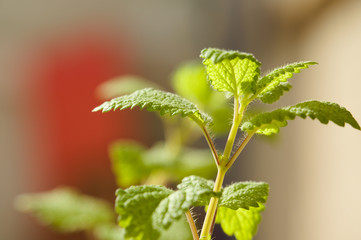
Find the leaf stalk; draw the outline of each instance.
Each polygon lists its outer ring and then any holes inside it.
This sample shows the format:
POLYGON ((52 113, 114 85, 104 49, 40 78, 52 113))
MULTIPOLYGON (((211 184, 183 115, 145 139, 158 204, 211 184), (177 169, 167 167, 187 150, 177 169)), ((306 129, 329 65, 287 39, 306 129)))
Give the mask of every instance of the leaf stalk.
POLYGON ((239 106, 240 104, 239 99, 240 98, 236 97, 234 99, 234 110, 233 121, 231 129, 229 133, 228 137, 224 151, 223 156, 227 159, 228 159, 231 153, 232 149, 235 139, 238 129, 240 123, 239 116, 239 106))
POLYGON ((190 227, 193 238, 193 240, 199 240, 199 237, 195 223, 191 213, 189 209, 185 212, 186 217, 190 227))
POLYGON ((214 159, 218 167, 220 163, 219 161, 219 157, 214 144, 213 141, 210 136, 206 128, 204 127, 206 126, 201 126, 203 133, 210 148, 214 159))
POLYGON ((226 167, 227 170, 231 167, 240 154, 248 143, 254 134, 256 132, 251 132, 253 133, 248 133, 248 134, 236 151, 228 162, 225 167, 226 167))

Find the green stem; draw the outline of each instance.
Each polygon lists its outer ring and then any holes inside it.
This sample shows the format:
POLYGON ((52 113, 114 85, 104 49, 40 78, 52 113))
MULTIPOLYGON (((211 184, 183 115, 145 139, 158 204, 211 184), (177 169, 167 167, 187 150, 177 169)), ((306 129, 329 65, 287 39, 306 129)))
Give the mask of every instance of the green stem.
MULTIPOLYGON (((216 160, 218 168, 217 178, 216 179, 213 190, 215 192, 220 192, 222 188, 224 177, 228 169, 230 169, 225 166, 229 163, 229 158, 231 154, 238 129, 243 117, 243 113, 247 105, 244 101, 240 101, 240 98, 235 96, 234 101, 234 110, 233 121, 232 125, 226 144, 223 155, 219 159, 218 155, 216 160)), ((210 240, 212 233, 219 201, 218 197, 212 197, 209 204, 205 219, 203 225, 201 233, 200 240, 210 240)), ((211 145, 209 141, 213 154, 216 153, 214 149, 211 145)), ((204 131, 207 141, 210 139, 204 131)))
POLYGON ((243 141, 231 158, 227 164, 226 165, 226 166, 227 171, 232 165, 242 151, 254 134, 254 132, 250 133, 249 133, 245 139, 243 141))
POLYGON ((218 154, 215 147, 213 142, 206 128, 204 127, 206 126, 202 126, 202 130, 205 137, 210 148, 214 159, 218 167, 219 164, 219 161, 218 154))
MULTIPOLYGON (((218 202, 219 199, 216 197, 212 197, 209 204, 205 219, 203 225, 201 233, 200 240, 208 240, 211 238, 212 232, 212 227, 215 216, 217 210, 218 202)), ((222 188, 224 177, 227 171, 224 167, 219 166, 218 168, 218 172, 215 184, 214 185, 213 191, 216 192, 220 192, 222 188)))
POLYGON ((199 238, 196 226, 193 218, 191 214, 190 210, 187 210, 185 214, 190 227, 193 238, 193 240, 199 240, 199 238))
POLYGON ((231 129, 228 137, 226 145, 224 150, 223 157, 228 160, 229 156, 230 156, 235 139, 238 129, 240 123, 239 116, 239 100, 236 96, 234 99, 234 110, 233 121, 231 129))

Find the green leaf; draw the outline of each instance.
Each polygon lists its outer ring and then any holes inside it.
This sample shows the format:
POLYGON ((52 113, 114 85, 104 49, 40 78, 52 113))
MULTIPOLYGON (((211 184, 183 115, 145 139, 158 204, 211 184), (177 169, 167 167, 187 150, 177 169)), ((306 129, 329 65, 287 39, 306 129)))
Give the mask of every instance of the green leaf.
POLYGON ((233 112, 231 106, 230 108, 227 101, 227 105, 223 107, 217 108, 210 112, 211 117, 212 115, 213 123, 211 127, 211 131, 217 136, 220 134, 224 135, 228 133, 231 127, 232 123, 232 116, 233 112))
POLYGON ((212 178, 216 172, 216 167, 212 158, 211 152, 207 149, 184 148, 184 149, 176 160, 174 164, 171 169, 172 174, 175 176, 178 182, 186 176, 195 175, 205 178, 212 178))
POLYGON ((236 210, 240 208, 248 209, 251 207, 259 207, 259 203, 265 203, 268 197, 269 185, 263 182, 240 182, 231 185, 227 187, 223 190, 222 197, 221 195, 219 206, 222 206, 236 210))
POLYGON ((102 110, 102 112, 107 112, 111 110, 131 108, 138 106, 142 109, 146 107, 148 111, 159 111, 161 115, 170 114, 170 116, 179 115, 183 117, 189 117, 198 123, 198 124, 203 125, 211 122, 211 118, 207 115, 203 113, 201 113, 195 105, 187 100, 175 94, 154 89, 150 88, 139 90, 131 94, 122 96, 103 103, 103 104, 95 108, 93 111, 94 112, 102 110))
POLYGON ((149 149, 145 149, 143 145, 135 142, 119 140, 111 144, 109 148, 109 152, 112 164, 112 169, 115 175, 118 187, 128 187, 132 185, 139 184, 146 180, 150 175, 156 179, 158 174, 167 177, 168 181, 173 182, 179 182, 185 177, 191 175, 197 175, 203 177, 210 178, 214 176, 216 169, 210 152, 206 149, 201 149, 185 148, 176 154, 172 151, 162 142, 156 144, 149 149))
POLYGON ((177 186, 179 190, 171 194, 167 198, 163 199, 155 211, 153 215, 153 220, 156 225, 166 229, 176 220, 180 218, 191 206, 206 206, 209 202, 211 197, 217 195, 212 191, 214 182, 197 176, 190 176, 183 179, 181 184, 177 186))
POLYGON ((223 230, 226 234, 230 236, 234 235, 237 240, 251 240, 256 233, 258 229, 258 225, 261 221, 261 213, 264 209, 264 206, 262 204, 258 204, 261 206, 256 208, 252 207, 248 210, 241 208, 235 210, 225 207, 219 207, 217 213, 216 219, 216 223, 220 224, 223 230))
POLYGON ((170 181, 179 182, 185 177, 191 175, 196 175, 208 178, 213 177, 216 171, 216 168, 212 159, 212 155, 208 149, 202 149, 184 148, 177 154, 166 146, 163 142, 156 144, 150 149, 143 154, 143 159, 144 163, 148 169, 151 169, 153 174, 157 171, 168 175, 170 181))
POLYGON ((112 223, 115 219, 112 207, 106 202, 89 196, 83 195, 70 188, 58 188, 51 191, 42 193, 20 195, 16 200, 16 205, 19 210, 35 215, 40 222, 62 232, 71 232, 83 230, 91 230, 100 225, 112 223))
POLYGON ((173 76, 172 81, 175 92, 181 96, 199 105, 200 109, 205 110, 213 118, 212 131, 216 134, 223 134, 228 133, 230 126, 233 112, 229 105, 229 99, 226 98, 223 93, 212 90, 207 79, 206 71, 203 64, 193 61, 189 61, 177 68, 173 76))
MULTIPOLYGON (((220 198, 216 218, 216 223, 220 224, 225 233, 230 236, 234 235, 237 240, 251 240, 257 231, 257 227, 261 220, 261 213, 265 208, 263 204, 267 200, 269 188, 268 184, 263 182, 240 182, 231 185, 223 189, 220 198)), ((189 184, 195 185, 200 184, 196 181, 190 178, 189 184)))
POLYGON ((124 233, 125 233, 124 229, 115 224, 109 224, 107 225, 102 225, 94 229, 94 233, 95 239, 100 240, 125 240, 124 233))
POLYGON ((326 102, 322 102, 313 100, 297 104, 297 105, 287 107, 275 110, 271 112, 258 114, 248 120, 242 124, 241 129, 248 132, 256 132, 260 134, 267 135, 275 134, 279 132, 279 128, 287 125, 287 120, 293 120, 297 116, 304 118, 309 117, 312 119, 318 119, 321 123, 326 124, 331 121, 340 126, 345 126, 346 123, 350 124, 353 128, 360 130, 360 126, 349 111, 335 103, 326 102))
POLYGON ((159 240, 188 240, 193 239, 191 233, 189 226, 189 225, 186 219, 185 214, 182 214, 182 217, 178 220, 174 221, 168 229, 162 231, 159 240))
POLYGON ((152 220, 152 214, 163 199, 170 195, 173 191, 162 186, 133 186, 125 190, 118 189, 116 193, 117 196, 115 204, 116 211, 119 216, 119 225, 125 228, 125 238, 134 237, 140 240, 154 240, 158 239, 160 234, 158 230, 153 227, 152 220))
MULTIPOLYGON (((161 231, 161 236, 160 234, 159 240, 170 240, 168 239, 177 240, 187 240, 192 239, 191 233, 187 221, 184 216, 178 220, 172 223, 168 230, 161 231)), ((114 223, 115 224, 104 225, 97 227, 94 231, 95 239, 100 240, 134 240, 134 238, 124 238, 125 229, 120 227, 114 223)))
POLYGON ((216 223, 219 223, 226 234, 230 236, 234 235, 237 240, 251 240, 257 231, 257 227, 261 220, 261 213, 265 208, 263 204, 267 200, 269 189, 269 184, 262 182, 238 182, 227 187, 222 191, 222 195, 219 201, 219 207, 217 212, 216 223))
POLYGON ((207 189, 193 188, 195 189, 189 189, 177 191, 172 194, 163 200, 159 205, 155 211, 153 215, 153 223, 157 226, 166 229, 176 220, 183 216, 184 213, 192 206, 203 206, 209 203, 210 198, 214 195, 212 191, 207 189))
POLYGON ((202 105, 203 106, 207 106, 212 97, 214 92, 210 87, 207 81, 207 77, 204 66, 200 63, 191 61, 193 62, 188 62, 184 64, 177 68, 173 75, 172 82, 175 92, 181 96, 194 102, 202 105))
POLYGON ((205 206, 209 204, 210 198, 210 197, 218 195, 220 193, 214 193, 213 190, 214 182, 210 180, 208 180, 198 176, 188 176, 183 179, 181 183, 177 186, 178 189, 186 192, 190 195, 196 195, 191 197, 195 199, 196 200, 192 200, 192 206, 205 206))
POLYGON ((137 90, 138 90, 146 88, 160 88, 154 83, 149 81, 138 76, 130 75, 126 75, 118 77, 109 80, 99 85, 96 90, 96 95, 100 97, 100 99, 109 99, 120 96, 125 94, 129 94, 137 90))
POLYGON ((184 179, 178 191, 174 192, 162 186, 133 186, 125 190, 119 189, 116 194, 116 210, 119 215, 119 225, 125 228, 125 237, 133 237, 140 240, 155 240, 159 238, 160 232, 170 227, 172 223, 180 219, 191 206, 207 205, 211 197, 215 195, 210 187, 211 182, 201 178, 192 176, 184 179), (189 182, 194 180, 194 184, 189 182))
POLYGON ((212 48, 203 49, 200 56, 204 59, 203 63, 206 67, 207 74, 213 88, 222 92, 229 92, 236 96, 248 95, 255 92, 255 88, 259 77, 260 72, 259 68, 261 64, 255 58, 252 54, 235 51, 229 51, 212 48))
POLYGON ((308 62, 302 62, 294 63, 275 69, 271 72, 259 80, 256 87, 257 89, 255 96, 265 103, 272 103, 278 100, 282 96, 284 91, 288 91, 291 89, 291 85, 288 83, 287 79, 292 78, 294 73, 299 73, 301 69, 307 68, 311 65, 318 64, 315 62, 306 61, 308 62))
POLYGON ((115 175, 116 179, 117 185, 121 187, 127 187, 131 185, 138 184, 146 178, 150 174, 151 170, 144 162, 143 156, 146 149, 141 145, 139 143, 126 141, 116 141, 111 144, 109 148, 109 153, 112 164, 112 169, 115 175))
POLYGON ((292 85, 288 82, 280 82, 278 85, 274 86, 272 90, 268 91, 266 91, 257 97, 258 98, 265 103, 269 103, 270 104, 279 100, 282 95, 283 97, 284 92, 288 92, 292 87, 292 85))

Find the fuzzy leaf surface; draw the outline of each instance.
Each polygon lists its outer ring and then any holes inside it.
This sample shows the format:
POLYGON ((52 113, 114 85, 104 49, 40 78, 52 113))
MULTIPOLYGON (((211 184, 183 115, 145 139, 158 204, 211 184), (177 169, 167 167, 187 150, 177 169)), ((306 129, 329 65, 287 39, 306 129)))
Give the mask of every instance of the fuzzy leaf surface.
POLYGON ((223 231, 230 236, 234 235, 237 240, 251 240, 257 231, 257 227, 261 220, 261 216, 260 214, 264 209, 263 203, 265 203, 267 199, 269 190, 269 184, 262 182, 238 182, 223 189, 219 204, 219 208, 217 214, 216 222, 221 224, 223 231))
POLYGON ((284 93, 290 91, 290 90, 292 87, 292 85, 287 81, 285 82, 281 82, 277 85, 274 86, 272 90, 268 91, 266 91, 257 97, 265 103, 269 103, 270 104, 279 100, 281 96, 283 96, 284 93))
POLYGON ((213 182, 202 178, 197 176, 190 176, 183 179, 181 184, 178 185, 179 190, 173 193, 163 200, 159 205, 153 215, 153 220, 156 225, 166 229, 171 225, 171 223, 178 219, 192 206, 206 206, 209 202, 211 197, 215 195, 212 190, 213 186, 213 182))
POLYGON ((211 196, 215 196, 216 192, 215 194, 213 191, 214 182, 212 180, 208 180, 198 176, 189 176, 184 178, 180 184, 176 187, 180 190, 187 192, 191 196, 193 191, 194 192, 198 194, 195 195, 197 195, 195 201, 193 201, 192 205, 195 206, 205 206, 209 204, 210 198, 211 196))
POLYGON ((157 240, 160 234, 159 231, 153 228, 152 219, 152 214, 162 200, 170 195, 173 191, 162 186, 154 186, 133 186, 125 190, 118 189, 116 193, 116 200, 115 205, 116 211, 119 216, 119 225, 125 229, 125 238, 133 237, 142 240, 157 240))
POLYGON ((321 123, 326 124, 331 121, 338 125, 343 127, 347 123, 356 129, 360 130, 360 126, 349 111, 337 104, 336 103, 324 102, 312 100, 312 101, 303 102, 296 105, 283 108, 270 112, 266 113, 262 113, 254 116, 242 124, 241 129, 244 131, 253 132, 255 131, 260 134, 267 135, 271 135, 279 132, 280 127, 286 126, 288 120, 293 120, 297 116, 304 118, 309 117, 312 119, 318 119, 321 123))
POLYGON ((133 186, 125 190, 120 189, 117 191, 116 210, 119 215, 119 225, 125 228, 125 238, 132 237, 141 240, 155 240, 159 238, 161 231, 169 228, 172 223, 180 219, 191 206, 206 205, 214 194, 211 188, 209 189, 207 180, 203 180, 198 177, 190 177, 199 183, 199 185, 189 184, 190 179, 185 178, 181 184, 181 189, 175 192, 162 186, 133 186))
POLYGON ((106 112, 118 109, 122 110, 128 108, 133 108, 136 106, 140 107, 141 109, 145 108, 149 111, 158 111, 161 115, 168 114, 171 116, 177 115, 181 115, 183 117, 189 117, 198 123, 204 125, 211 122, 211 118, 207 115, 203 113, 201 113, 195 105, 189 101, 175 94, 154 89, 150 88, 144 88, 146 89, 138 90, 131 94, 118 97, 106 102, 99 106, 94 109, 93 112, 98 111, 106 112))
POLYGON ((223 189, 222 196, 221 195, 219 206, 221 206, 236 210, 240 208, 247 209, 247 210, 251 207, 259 207, 259 203, 265 203, 267 199, 269 190, 269 184, 262 182, 252 182, 241 182, 233 184, 223 189))
POLYGON ((106 202, 92 197, 81 194, 70 188, 58 188, 48 192, 42 193, 20 195, 16 201, 16 205, 19 210, 35 215, 40 222, 62 232, 71 232, 83 230, 91 230, 100 225, 112 223, 116 220, 113 211, 112 206, 106 202))
POLYGON ((235 51, 229 51, 212 48, 203 49, 200 56, 204 59, 203 63, 206 67, 207 74, 213 88, 222 92, 229 92, 236 96, 248 95, 255 92, 255 88, 259 77, 260 71, 259 67, 261 65, 252 54, 235 51))
POLYGON ((290 78, 292 78, 294 73, 299 73, 301 69, 307 68, 311 65, 318 64, 315 62, 305 61, 307 62, 302 62, 294 63, 275 69, 271 72, 259 80, 256 87, 257 89, 256 95, 262 102, 270 104, 278 100, 282 96, 285 91, 290 91, 291 87, 287 80, 290 78))
POLYGON ((216 223, 220 224, 223 230, 227 235, 232 236, 234 235, 237 240, 251 240, 256 233, 258 229, 258 225, 261 221, 262 217, 261 216, 261 212, 266 208, 262 204, 258 204, 261 205, 257 208, 251 207, 247 210, 243 208, 239 208, 238 210, 234 210, 226 207, 219 207, 217 212, 216 223))

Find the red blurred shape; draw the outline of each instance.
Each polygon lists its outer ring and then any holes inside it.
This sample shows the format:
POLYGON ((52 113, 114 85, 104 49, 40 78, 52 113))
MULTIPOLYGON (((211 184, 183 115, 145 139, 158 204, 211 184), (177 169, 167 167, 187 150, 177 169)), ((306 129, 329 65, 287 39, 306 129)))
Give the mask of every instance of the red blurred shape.
POLYGON ((67 184, 81 186, 107 178, 112 179, 109 169, 109 162, 106 150, 109 143, 115 139, 134 136, 135 126, 134 114, 120 112, 109 114, 92 113, 91 110, 101 102, 95 98, 94 89, 102 82, 119 75, 130 73, 131 69, 129 47, 117 38, 102 31, 91 31, 87 33, 75 33, 55 40, 41 47, 41 64, 36 64, 38 68, 37 81, 35 93, 37 101, 41 103, 43 111, 39 117, 47 124, 39 127, 45 128, 46 140, 45 146, 51 149, 50 159, 38 159, 40 167, 45 173, 51 171, 50 178, 46 179, 47 183, 41 184, 46 188, 61 184, 67 184))

